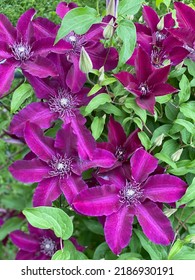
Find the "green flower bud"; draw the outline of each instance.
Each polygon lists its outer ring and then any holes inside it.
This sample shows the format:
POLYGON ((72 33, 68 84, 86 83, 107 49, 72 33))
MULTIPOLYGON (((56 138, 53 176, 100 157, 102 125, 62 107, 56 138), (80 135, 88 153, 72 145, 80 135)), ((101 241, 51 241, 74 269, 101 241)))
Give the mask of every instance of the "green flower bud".
POLYGON ((82 72, 88 74, 91 70, 92 72, 93 66, 92 62, 89 56, 84 47, 82 47, 80 55, 79 63, 79 67, 82 72))
POLYGON ((162 141, 163 141, 165 135, 163 133, 157 137, 154 142, 155 146, 161 146, 162 145, 162 141))
POLYGON ((177 162, 180 158, 183 151, 183 148, 180 149, 173 154, 172 153, 171 159, 175 162, 177 162))
POLYGON ((113 23, 114 23, 113 18, 112 18, 104 29, 103 34, 103 35, 105 39, 109 39, 113 36, 114 32, 114 28, 113 23))

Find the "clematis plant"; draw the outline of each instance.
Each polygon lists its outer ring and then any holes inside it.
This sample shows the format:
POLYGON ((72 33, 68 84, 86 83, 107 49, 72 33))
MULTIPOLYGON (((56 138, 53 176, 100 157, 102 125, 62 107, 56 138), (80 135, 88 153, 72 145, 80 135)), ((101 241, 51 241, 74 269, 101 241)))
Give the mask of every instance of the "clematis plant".
POLYGON ((172 93, 176 93, 178 90, 172 86, 166 83, 170 70, 170 66, 168 65, 162 68, 158 69, 154 68, 147 53, 140 47, 139 47, 136 58, 135 63, 135 68, 136 74, 134 75, 128 72, 124 71, 114 75, 124 86, 126 90, 130 92, 137 97, 135 100, 138 106, 149 111, 152 114, 154 114, 155 96, 160 96, 172 93))
POLYGON ((128 245, 132 234, 132 226, 135 215, 146 236, 153 242, 157 244, 168 245, 173 241, 174 233, 170 222, 159 207, 157 203, 170 203, 175 202, 183 196, 186 190, 186 183, 177 177, 167 174, 151 175, 158 166, 158 160, 141 148, 136 151, 130 160, 130 168, 127 174, 122 170, 117 168, 111 171, 111 175, 109 178, 109 172, 103 175, 106 184, 81 191, 74 200, 73 205, 78 212, 85 215, 94 216, 106 216, 104 228, 105 238, 108 245, 115 254, 120 254, 121 250, 128 245))

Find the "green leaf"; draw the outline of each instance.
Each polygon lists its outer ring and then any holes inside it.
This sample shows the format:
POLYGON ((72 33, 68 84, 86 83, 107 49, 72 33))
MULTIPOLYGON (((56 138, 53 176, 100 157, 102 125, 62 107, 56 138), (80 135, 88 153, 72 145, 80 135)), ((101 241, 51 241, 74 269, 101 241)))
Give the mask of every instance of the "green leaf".
POLYGON ((188 71, 190 74, 191 75, 195 78, 195 62, 190 59, 186 59, 184 63, 187 67, 188 69, 188 71))
POLYGON ((105 104, 106 103, 110 103, 111 101, 111 100, 110 96, 106 93, 102 93, 100 94, 99 94, 92 99, 86 107, 85 110, 85 114, 87 115, 89 114, 96 109, 101 105, 105 104))
POLYGON ((99 84, 95 84, 91 89, 87 95, 88 96, 94 95, 96 93, 102 88, 99 84))
POLYGON ((41 207, 30 208, 24 209, 23 213, 26 217, 28 221, 32 226, 42 229, 49 229, 53 230, 56 236, 65 240, 71 237, 71 236, 73 232, 73 225, 72 221, 68 215, 62 210, 57 208, 40 206, 41 207))
POLYGON ((117 32, 118 37, 122 40, 122 46, 120 50, 119 51, 119 61, 118 66, 121 67, 131 56, 134 50, 136 42, 136 31, 134 23, 126 19, 122 20, 118 23, 117 32))
POLYGON ((24 222, 24 220, 20 218, 16 217, 11 217, 13 218, 10 218, 6 221, 5 222, 0 228, 0 241, 1 241, 11 232, 15 230, 16 230, 20 229, 22 225, 24 222))
POLYGON ((188 79, 184 73, 179 84, 180 90, 178 94, 179 98, 179 104, 180 104, 187 101, 190 97, 191 87, 190 88, 190 83, 188 79))
POLYGON ((110 250, 106 242, 104 242, 100 244, 96 249, 94 253, 93 258, 95 260, 99 260, 105 258, 106 253, 109 252, 110 252, 110 250))
POLYGON ((133 1, 125 0, 121 0, 123 1, 119 1, 118 12, 119 15, 123 15, 125 14, 130 15, 134 15, 138 12, 141 7, 141 6, 144 1, 142 0, 133 1))
POLYGON ((176 119, 179 112, 179 108, 177 108, 169 102, 169 103, 166 104, 165 109, 165 114, 168 119, 172 121, 174 121, 176 119))
POLYGON ((142 130, 143 126, 143 124, 140 118, 136 117, 134 119, 133 117, 133 122, 137 125, 140 130, 142 130))
POLYGON ((88 31, 92 24, 97 23, 101 21, 101 17, 100 17, 95 9, 85 6, 87 7, 79 7, 71 10, 67 13, 63 19, 59 30, 58 31, 55 43, 56 43, 65 36, 72 31, 73 31, 77 34, 81 35, 88 31))
POLYGON ((102 105, 98 108, 102 111, 103 111, 108 114, 113 114, 114 116, 123 117, 124 117, 124 112, 114 105, 110 103, 106 103, 108 104, 102 105))
POLYGON ((172 126, 173 125, 167 124, 163 125, 162 125, 156 129, 155 130, 153 133, 153 135, 151 139, 151 142, 154 143, 157 138, 158 137, 162 134, 165 134, 163 135, 167 136, 172 126))
POLYGON ((179 252, 172 257, 173 260, 195 260, 195 252, 194 248, 192 248, 188 246, 184 245, 179 252))
POLYGON ((141 260, 142 258, 143 257, 139 254, 135 253, 124 253, 120 255, 117 259, 118 260, 141 260))
POLYGON ((174 121, 176 122, 174 123, 181 125, 183 127, 189 132, 193 135, 195 135, 195 126, 190 122, 182 119, 178 119, 174 121))
POLYGON ((96 116, 93 120, 91 124, 91 126, 92 134, 96 141, 99 137, 100 137, 102 133, 104 128, 106 115, 104 115, 104 116, 100 118, 101 117, 96 116))
POLYGON ((71 241, 67 240, 65 241, 64 242, 64 246, 63 250, 60 250, 55 253, 52 258, 52 260, 85 260, 88 258, 81 252, 77 251, 75 247, 71 241))
POLYGON ((142 109, 136 104, 135 99, 136 98, 127 97, 129 98, 126 98, 125 102, 125 106, 126 108, 131 109, 135 112, 135 114, 141 118, 144 123, 146 123, 147 116, 146 112, 147 111, 142 109))
POLYGON ((174 244, 171 249, 168 256, 168 260, 170 260, 174 259, 174 257, 182 248, 185 243, 183 240, 178 239, 174 244))
POLYGON ((167 8, 170 6, 171 0, 156 0, 156 7, 159 8, 162 2, 163 3, 167 6, 167 8))
POLYGON ((148 240, 146 237, 140 230, 134 229, 135 232, 139 239, 141 243, 143 248, 147 251, 150 256, 152 260, 163 260, 167 259, 167 254, 166 247, 160 246, 162 245, 157 245, 148 240))
POLYGON ((179 145, 175 140, 171 139, 170 139, 166 141, 165 141, 162 148, 161 153, 164 154, 165 154, 171 158, 172 155, 178 150, 179 150, 180 146, 179 145))
POLYGON ((174 163, 169 156, 165 153, 161 153, 163 152, 155 154, 155 157, 160 160, 166 163, 172 167, 173 168, 177 168, 176 163, 175 165, 175 161, 174 163))
POLYGON ((180 110, 183 114, 184 116, 193 120, 195 120, 195 101, 189 101, 191 102, 181 104, 180 106, 180 110))
POLYGON ((24 102, 25 100, 33 95, 33 90, 31 86, 29 84, 25 83, 18 88, 14 91, 11 102, 11 113, 15 113, 20 107, 24 102))
POLYGON ((96 220, 88 219, 89 220, 85 219, 87 220, 83 220, 84 223, 87 228, 92 232, 99 235, 103 235, 104 237, 104 233, 102 225, 97 221, 96 220))
POLYGON ((110 85, 111 84, 117 81, 115 80, 117 79, 113 78, 109 77, 111 78, 105 78, 101 83, 102 86, 110 85))
POLYGON ((193 200, 195 200, 195 178, 194 178, 191 185, 187 188, 187 190, 185 194, 177 203, 177 207, 178 207, 183 204, 185 204, 193 200))
POLYGON ((142 131, 138 133, 138 136, 142 144, 145 148, 147 150, 149 150, 151 147, 151 142, 149 138, 145 132, 143 131, 142 131))
POLYGON ((166 94, 168 95, 160 96, 155 97, 155 98, 158 103, 162 104, 166 103, 171 100, 172 96, 171 94, 166 94))

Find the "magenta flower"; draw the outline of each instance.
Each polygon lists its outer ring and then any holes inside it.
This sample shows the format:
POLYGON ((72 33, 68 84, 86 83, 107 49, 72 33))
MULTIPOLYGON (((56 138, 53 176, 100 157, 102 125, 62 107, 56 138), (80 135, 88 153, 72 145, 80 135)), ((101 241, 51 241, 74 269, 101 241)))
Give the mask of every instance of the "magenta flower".
POLYGON ((130 168, 128 174, 124 173, 122 168, 117 168, 103 175, 104 180, 108 183, 103 185, 84 190, 78 194, 73 203, 76 210, 82 214, 92 216, 106 216, 104 228, 105 238, 110 248, 115 254, 119 254, 129 243, 131 238, 133 221, 135 215, 142 228, 145 235, 153 242, 157 244, 167 245, 173 241, 174 233, 169 220, 158 206, 158 203, 171 203, 176 201, 182 197, 186 190, 186 183, 177 177, 167 174, 152 174, 156 169, 158 165, 158 160, 141 148, 136 151, 130 160, 130 168))
POLYGON ((107 150, 113 153, 116 157, 117 161, 121 163, 127 160, 130 156, 136 149, 141 147, 141 143, 139 139, 137 134, 139 130, 137 129, 134 131, 127 137, 123 128, 119 122, 115 121, 113 117, 111 115, 108 124, 108 142, 98 142, 97 144, 99 148, 102 148, 107 150))
POLYGON ((16 68, 20 68, 24 70, 34 76, 39 76, 37 77, 44 78, 50 76, 54 76, 58 75, 56 68, 53 62, 46 57, 48 53, 53 52, 60 53, 64 53, 68 50, 71 49, 71 45, 69 43, 62 40, 55 45, 54 44, 54 38, 43 38, 36 41, 33 27, 32 20, 35 14, 36 13, 34 9, 30 9, 23 14, 19 19, 16 28, 12 26, 11 22, 9 21, 7 17, 0 13, 0 24, 1 28, 0 37, 0 70, 1 74, 0 81, 0 94, 1 96, 5 93, 10 89, 11 83, 14 77, 14 72, 16 68))
MULTIPOLYGON (((169 33, 169 29, 174 27, 175 23, 172 17, 171 13, 164 15, 164 22, 162 27, 159 27, 160 19, 156 12, 149 6, 143 6, 143 16, 145 24, 136 23, 137 37, 137 42, 149 55, 151 59, 152 65, 158 68, 164 66, 164 61, 170 60, 172 65, 177 65, 188 55, 188 51, 184 48, 183 49, 183 44, 169 33)), ((131 58, 127 62, 127 64, 134 65, 134 61, 136 56, 137 49, 136 48, 131 58)))
POLYGON ((174 2, 174 6, 176 10, 176 15, 179 26, 179 27, 174 29, 170 29, 170 33, 180 40, 181 40, 182 43, 184 48, 188 51, 188 57, 194 61, 195 61, 195 23, 194 19, 195 17, 195 13, 194 9, 183 3, 179 2, 174 2))
POLYGON ((9 235, 11 240, 19 249, 16 255, 16 260, 49 260, 53 256, 56 251, 60 249, 60 238, 56 237, 52 230, 45 230, 32 227, 29 223, 28 227, 29 231, 29 234, 19 230, 14 231, 9 235))
POLYGON ((177 92, 178 90, 172 86, 166 83, 170 69, 169 65, 162 68, 157 69, 153 67, 151 63, 150 58, 146 52, 139 46, 135 62, 135 67, 136 75, 132 75, 132 74, 125 71, 119 73, 114 75, 124 86, 126 90, 130 92, 136 96, 135 100, 138 106, 149 111, 152 114, 154 114, 155 96, 160 96, 168 94, 177 92))
MULTIPOLYGON (((73 132, 70 124, 65 125, 57 134, 55 140, 52 138, 44 136, 42 130, 35 124, 27 123, 24 132, 24 137, 27 144, 31 150, 36 156, 31 159, 18 160, 11 165, 9 169, 14 178, 24 183, 33 183, 37 182, 39 183, 35 191, 33 199, 33 206, 51 205, 53 201, 57 199, 63 192, 69 204, 71 204, 74 198, 79 192, 87 187, 86 183, 82 180, 81 173, 82 171, 92 167, 110 167, 115 163, 115 159, 111 153, 98 149, 93 151, 93 155, 91 160, 82 157, 82 151, 85 151, 84 147, 78 147, 79 154, 76 147, 80 145, 77 141, 77 137, 73 132)), ((90 139, 88 144, 89 148, 91 146, 90 139)), ((89 150, 88 146, 85 150, 89 150)))

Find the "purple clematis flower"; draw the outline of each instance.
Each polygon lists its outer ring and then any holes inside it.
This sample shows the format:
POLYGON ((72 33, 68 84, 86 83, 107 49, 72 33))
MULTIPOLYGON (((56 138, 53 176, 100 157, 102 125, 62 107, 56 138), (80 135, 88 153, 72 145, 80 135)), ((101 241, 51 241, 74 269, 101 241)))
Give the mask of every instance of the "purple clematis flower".
POLYGON ((139 129, 137 129, 134 131, 127 137, 123 128, 119 122, 115 121, 113 117, 111 115, 108 124, 108 142, 101 142, 97 143, 98 147, 101 148, 105 149, 113 153, 117 159, 118 163, 121 163, 127 160, 130 156, 136 149, 141 147, 141 143, 138 137, 138 133, 139 129))
MULTIPOLYGON (((14 231, 9 235, 11 240, 19 249, 19 250, 16 255, 16 260, 47 260, 51 259, 55 252, 61 248, 60 245, 60 238, 56 237, 53 231, 51 230, 39 229, 34 227, 29 224, 28 225, 29 234, 19 230, 14 231)), ((78 244, 77 240, 73 237, 72 236, 69 240, 71 241, 78 251, 84 251, 84 247, 78 244)))
POLYGON ((81 214, 92 216, 106 216, 104 228, 105 238, 110 248, 115 254, 119 254, 123 248, 129 244, 132 233, 132 228, 134 216, 136 216, 142 228, 145 235, 153 242, 157 244, 168 245, 173 241, 174 233, 169 220, 158 206, 158 203, 171 203, 176 201, 182 197, 186 190, 186 183, 177 177, 167 174, 152 174, 156 169, 159 161, 143 149, 139 148, 130 159, 130 166, 128 174, 124 173, 122 168, 117 168, 107 173, 103 174, 104 181, 108 183, 85 190, 78 194, 73 203, 74 208, 81 214))
MULTIPOLYGON (((188 51, 184 48, 182 43, 176 38, 170 34, 169 29, 174 27, 175 23, 170 12, 163 17, 163 22, 161 27, 159 26, 160 22, 160 19, 156 12, 149 6, 143 6, 143 16, 145 24, 136 23, 137 38, 137 42, 149 55, 151 59, 153 66, 158 68, 164 66, 164 64, 168 59, 172 65, 177 65, 188 55, 188 51)), ((127 64, 134 65, 134 61, 137 53, 137 49, 136 48, 132 56, 127 62, 127 64)))
MULTIPOLYGON (((89 158, 85 161, 79 152, 78 154, 77 147, 78 144, 76 135, 73 132, 70 124, 65 125, 57 134, 55 140, 52 138, 44 136, 42 130, 35 124, 29 123, 27 122, 24 132, 24 137, 27 144, 31 150, 36 156, 31 159, 18 160, 11 165, 9 169, 14 178, 24 183, 33 183, 37 182, 39 183, 35 191, 33 199, 33 206, 50 205, 63 193, 66 198, 68 203, 71 204, 75 196, 82 190, 87 188, 86 184, 82 179, 81 175, 82 171, 92 167, 110 167, 115 163, 115 159, 112 154, 106 151, 98 149, 93 151, 94 154, 90 162, 89 158)), ((82 152, 84 148, 82 147, 78 150, 82 152)))
POLYGON ((35 31, 33 27, 32 20, 35 14, 36 13, 34 9, 29 9, 18 20, 16 28, 12 26, 11 22, 9 21, 7 17, 0 13, 0 25, 1 29, 0 36, 0 70, 1 74, 0 83, 0 94, 1 96, 5 93, 10 89, 11 83, 14 77, 14 72, 16 68, 20 68, 24 70, 34 76, 39 76, 37 77, 44 78, 50 76, 54 76, 58 75, 57 70, 53 62, 46 57, 48 53, 52 52, 61 53, 65 53, 66 51, 71 49, 71 44, 63 40, 59 41, 55 46, 54 43, 54 38, 43 38, 39 40, 35 40, 35 31))
POLYGON ((130 92, 136 96, 136 103, 142 108, 148 110, 152 114, 154 114, 155 96, 160 96, 168 94, 177 92, 178 90, 172 86, 166 83, 170 69, 170 65, 158 69, 154 68, 147 53, 139 46, 135 62, 135 67, 136 75, 133 75, 125 71, 119 73, 114 75, 124 86, 126 90, 130 92))
POLYGON ((188 57, 194 61, 195 61, 195 23, 194 19, 195 17, 195 13, 194 9, 183 3, 179 2, 174 2, 174 6, 176 10, 176 15, 179 26, 178 28, 172 29, 169 30, 172 35, 173 35, 181 41, 183 46, 188 52, 188 57))

